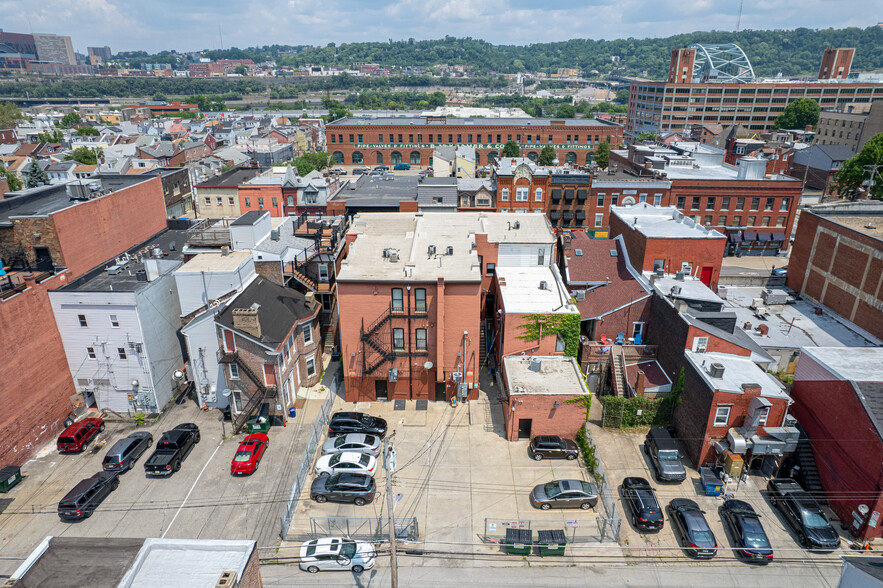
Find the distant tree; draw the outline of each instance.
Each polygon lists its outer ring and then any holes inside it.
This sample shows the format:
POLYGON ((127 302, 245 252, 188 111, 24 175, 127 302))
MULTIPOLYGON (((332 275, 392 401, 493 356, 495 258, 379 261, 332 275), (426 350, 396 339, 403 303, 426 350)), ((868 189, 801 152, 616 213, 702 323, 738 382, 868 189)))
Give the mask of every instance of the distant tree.
POLYGON ((324 151, 317 151, 319 152, 306 153, 289 163, 296 167, 299 175, 303 176, 313 171, 326 169, 330 163, 330 157, 328 153, 324 151))
POLYGON ((30 189, 38 186, 42 184, 47 185, 50 183, 47 175, 43 169, 39 165, 35 158, 31 158, 31 164, 25 168, 23 174, 25 186, 30 189))
POLYGON ((236 66, 234 70, 234 73, 241 75, 245 75, 246 74, 248 70, 246 66, 240 64, 240 65, 236 66))
MULTIPOLYGON (((841 168, 835 173, 835 184, 839 192, 844 193, 853 192, 862 186, 866 182, 870 180, 870 171, 866 170, 864 166, 875 165, 883 165, 883 133, 879 133, 873 137, 865 144, 860 153, 843 164, 841 168)), ((878 169, 871 190, 870 197, 883 201, 883 169, 878 169)))
POLYGON ((573 105, 569 104, 563 104, 558 107, 555 113, 555 118, 574 118, 576 115, 576 109, 573 105))
POLYGON ((0 129, 14 128, 17 124, 26 118, 18 107, 11 102, 0 103, 0 129))
POLYGON ((103 150, 99 148, 93 150, 85 145, 74 149, 72 152, 65 155, 65 160, 73 160, 85 165, 95 165, 98 163, 98 159, 103 155, 103 150))
POLYGON ((798 98, 787 105, 782 113, 777 118, 775 122, 775 127, 779 129, 803 129, 808 126, 814 127, 818 122, 821 109, 819 103, 812 99, 806 98, 798 98))
POLYGON ((55 129, 51 132, 42 132, 37 135, 38 142, 43 143, 58 143, 63 142, 64 136, 61 130, 55 129))
POLYGON ((629 95, 629 89, 621 89, 616 91, 616 97, 614 101, 618 104, 627 104, 629 95))
POLYGON ((539 165, 547 166, 552 165, 557 156, 554 148, 550 145, 545 145, 540 153, 537 161, 539 165))
POLYGON ((82 119, 79 113, 75 112, 71 112, 64 115, 60 121, 57 126, 64 128, 71 128, 76 125, 82 122, 82 119))
POLYGON ((328 110, 328 114, 322 117, 326 123, 341 119, 347 117, 351 117, 352 113, 340 102, 327 97, 323 97, 322 102, 323 107, 328 110))
POLYGON ((636 138, 637 142, 650 141, 654 141, 658 138, 657 134, 650 132, 642 132, 636 138))
POLYGON ((21 190, 22 186, 22 180, 15 174, 4 167, 2 163, 0 163, 0 176, 6 179, 10 191, 16 191, 21 190))
POLYGON ((605 169, 609 166, 610 151, 610 147, 608 141, 602 141, 599 145, 596 151, 594 160, 601 169, 605 169))
POLYGON ((89 126, 82 126, 77 129, 77 136, 100 136, 100 132, 97 128, 89 126))
POLYGON ((159 102, 167 102, 167 98, 164 94, 160 93, 155 93, 152 97, 152 101, 159 102))
POLYGON ((502 150, 502 157, 520 157, 520 149, 518 144, 513 140, 507 141, 502 150))

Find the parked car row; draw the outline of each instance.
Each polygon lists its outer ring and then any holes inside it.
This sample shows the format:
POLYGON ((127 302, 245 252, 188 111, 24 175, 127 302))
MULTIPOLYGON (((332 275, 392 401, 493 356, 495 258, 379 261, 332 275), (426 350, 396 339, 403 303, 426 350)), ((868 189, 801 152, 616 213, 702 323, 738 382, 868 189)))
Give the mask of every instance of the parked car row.
MULTIPOLYGON (((580 480, 553 480, 546 483, 538 485, 531 491, 529 498, 532 507, 544 510, 575 508, 587 510, 595 507, 598 501, 598 492, 594 484, 580 480)), ((535 461, 541 461, 545 459, 564 459, 570 461, 577 459, 579 455, 579 449, 575 441, 551 435, 539 435, 532 438, 528 446, 528 456, 535 461)))

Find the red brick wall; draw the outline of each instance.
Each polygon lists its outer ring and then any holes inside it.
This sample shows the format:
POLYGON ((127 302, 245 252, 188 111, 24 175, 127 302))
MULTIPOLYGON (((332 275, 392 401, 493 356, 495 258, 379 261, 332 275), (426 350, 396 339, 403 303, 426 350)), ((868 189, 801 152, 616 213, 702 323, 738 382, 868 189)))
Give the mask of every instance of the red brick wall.
POLYGON ((0 330, 4 335, 0 340, 0 383, 0 403, 5 409, 0 412, 0 464, 21 465, 36 454, 39 449, 52 442, 63 427, 63 421, 73 410, 68 398, 76 392, 47 293, 48 289, 62 287, 70 277, 65 272, 0 303, 0 330))
POLYGON ((72 206, 52 215, 65 266, 71 270, 71 277, 75 278, 138 243, 145 241, 166 227, 167 218, 160 178, 156 177, 145 182, 125 188, 111 194, 72 206))
POLYGON ((497 176, 497 191, 496 208, 498 212, 504 210, 514 211, 537 210, 545 211, 550 199, 550 176, 535 176, 530 180, 526 178, 519 178, 516 183, 513 176, 497 176), (528 187, 528 201, 516 202, 516 187, 528 187), (540 187, 543 191, 543 199, 540 203, 535 201, 535 190, 540 187), (506 187, 509 191, 508 200, 502 200, 502 191, 506 187))
POLYGON ((823 305, 878 337, 883 337, 883 312, 874 306, 874 300, 878 306, 883 296, 880 277, 883 272, 883 260, 871 256, 869 251, 881 251, 883 244, 880 240, 836 223, 836 217, 825 218, 806 210, 802 215, 798 228, 789 265, 787 284, 790 288, 823 305), (872 300, 862 300, 859 295, 869 296, 872 300), (823 231, 832 231, 837 237, 823 231), (867 248, 864 252, 859 247, 867 248))
POLYGON ((241 215, 252 210, 270 210, 271 216, 278 217, 282 217, 286 216, 284 202, 281 185, 240 185, 238 188, 238 193, 241 215), (263 206, 260 205, 259 198, 263 198, 263 206), (275 198, 276 205, 272 204, 275 198))
POLYGON ((620 332, 624 333, 627 338, 632 336, 635 322, 644 322, 642 341, 646 341, 648 336, 652 336, 652 326, 650 321, 651 313, 652 296, 608 314, 599 319, 595 328, 595 339, 599 340, 602 333, 612 340, 620 332))
POLYGON ((578 430, 585 422, 585 410, 576 405, 569 405, 564 401, 575 396, 557 395, 540 395, 520 394, 510 398, 510 403, 502 405, 506 423, 507 439, 515 441, 518 437, 518 420, 523 419, 531 419, 531 435, 557 435, 563 438, 574 439, 578 430), (514 400, 515 410, 510 409, 514 400), (557 400, 559 407, 553 407, 557 400))
POLYGON ((503 317, 502 337, 498 332, 497 337, 499 344, 497 350, 498 364, 503 357, 525 353, 531 355, 563 355, 563 352, 556 352, 557 334, 543 335, 541 339, 528 341, 520 338, 525 332, 520 325, 532 322, 526 314, 514 313, 505 313, 503 317))
POLYGON ((693 349, 693 342, 695 337, 708 337, 707 352, 717 352, 748 357, 752 354, 750 350, 739 346, 731 342, 719 338, 701 329, 694 326, 689 326, 685 349, 693 349))
MULTIPOLYGON (((825 491, 834 498, 829 500, 830 506, 846 524, 851 524, 853 511, 861 503, 871 506, 871 511, 883 512, 880 490, 883 484, 880 466, 883 461, 883 443, 849 381, 806 381, 796 380, 791 393, 795 402, 791 410, 811 440, 818 469, 825 491), (837 402, 831 402, 831 398, 837 398, 837 402)), ((876 528, 865 527, 862 539, 883 536, 883 526, 878 524, 876 528)))

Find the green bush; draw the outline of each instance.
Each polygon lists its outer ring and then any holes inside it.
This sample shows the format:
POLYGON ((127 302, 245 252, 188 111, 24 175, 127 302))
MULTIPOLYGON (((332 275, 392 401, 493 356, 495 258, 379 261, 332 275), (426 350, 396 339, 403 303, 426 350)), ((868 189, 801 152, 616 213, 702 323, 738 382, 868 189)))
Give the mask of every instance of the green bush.
POLYGON ((605 409, 604 426, 610 428, 628 428, 640 426, 661 425, 667 424, 668 418, 667 411, 663 409, 663 399, 653 399, 641 396, 628 398, 613 396, 602 396, 601 400, 605 409), (642 414, 637 414, 640 409, 642 414))
POLYGON ((576 442, 580 450, 583 462, 589 472, 598 484, 606 484, 604 476, 600 474, 599 469, 600 462, 597 456, 596 447, 590 443, 585 430, 585 426, 581 426, 578 431, 576 437, 576 442))
POLYGON ((144 413, 142 412, 138 412, 133 415, 133 416, 136 426, 142 426, 145 422, 146 418, 144 413))

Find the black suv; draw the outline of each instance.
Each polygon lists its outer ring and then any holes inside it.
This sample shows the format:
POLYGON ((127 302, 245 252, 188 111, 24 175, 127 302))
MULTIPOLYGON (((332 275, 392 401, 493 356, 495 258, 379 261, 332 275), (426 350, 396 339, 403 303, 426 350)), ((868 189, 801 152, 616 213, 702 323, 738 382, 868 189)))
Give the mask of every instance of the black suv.
POLYGON ((153 443, 153 439, 150 433, 141 431, 133 433, 127 437, 116 442, 107 453, 102 463, 104 471, 111 471, 124 472, 132 469, 134 464, 153 443))
POLYGON ((578 456, 578 448, 576 444, 573 440, 566 440, 557 436, 545 435, 538 435, 533 438, 528 447, 528 454, 533 459, 539 461, 545 458, 575 460, 578 456))
POLYGON ((627 477, 623 481, 619 492, 624 504, 630 512, 630 516, 633 524, 639 531, 660 531, 664 524, 664 517, 653 489, 646 479, 635 477, 627 477))
POLYGON ((119 485, 118 473, 103 471, 95 474, 91 477, 81 481, 59 502, 57 511, 59 516, 62 520, 75 520, 88 518, 111 491, 115 490, 119 485))
POLYGON ((655 469, 657 481, 684 481, 686 477, 686 471, 682 462, 677 444, 671 437, 666 429, 659 427, 652 427, 646 436, 644 444, 644 449, 655 469))
POLYGON ((358 412, 339 412, 332 415, 329 425, 328 437, 334 437, 350 433, 360 433, 371 434, 383 438, 387 431, 387 423, 384 419, 358 412))
POLYGON ((359 507, 370 502, 374 499, 376 491, 376 484, 373 477, 365 474, 339 473, 328 476, 319 476, 313 482, 311 488, 311 499, 322 504, 327 501, 352 502, 359 507))

